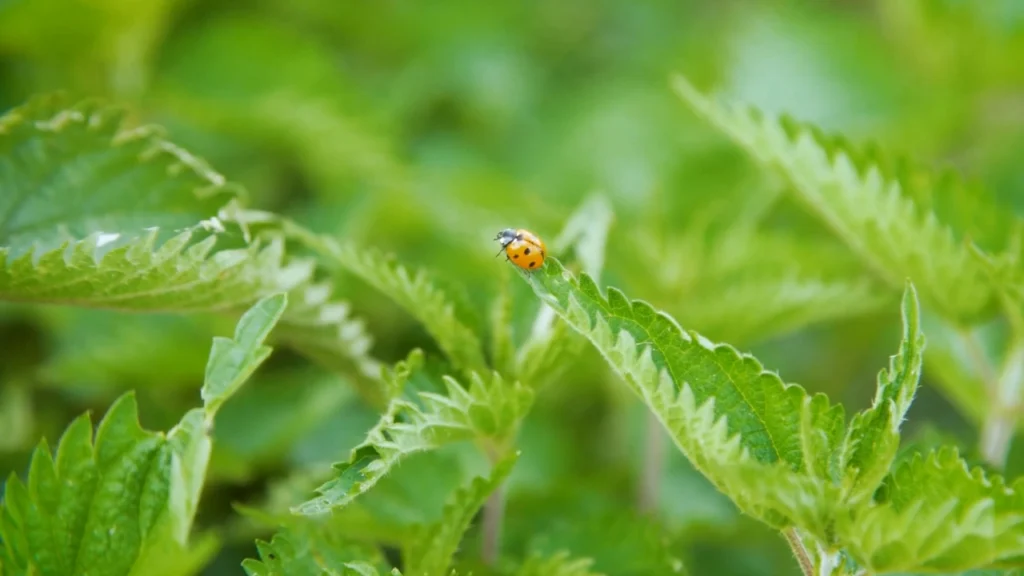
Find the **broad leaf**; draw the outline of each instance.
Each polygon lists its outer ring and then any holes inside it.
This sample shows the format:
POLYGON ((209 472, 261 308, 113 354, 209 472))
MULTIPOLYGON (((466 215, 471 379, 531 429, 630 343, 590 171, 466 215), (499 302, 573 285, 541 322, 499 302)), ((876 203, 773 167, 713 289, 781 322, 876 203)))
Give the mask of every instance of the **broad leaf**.
POLYGON ((414 533, 404 556, 404 570, 410 576, 445 576, 457 549, 472 521, 492 493, 506 480, 518 458, 518 452, 505 457, 497 463, 487 478, 479 477, 474 479, 469 486, 459 488, 446 505, 441 520, 436 524, 419 527, 414 533))
POLYGON ((467 389, 448 375, 444 377, 445 395, 421 391, 412 399, 398 397, 392 400, 386 412, 376 426, 368 433, 366 441, 353 450, 348 461, 335 465, 336 477, 318 488, 319 496, 293 508, 294 512, 308 515, 321 514, 346 505, 373 486, 404 458, 414 453, 432 450, 451 443, 467 440, 477 440, 487 449, 499 450, 507 443, 531 405, 533 398, 532 390, 518 383, 508 383, 495 373, 487 380, 473 373, 467 389))
POLYGON ((981 468, 969 468, 954 448, 944 447, 925 456, 920 454, 901 465, 885 480, 876 503, 855 509, 851 517, 837 524, 838 534, 855 560, 873 573, 902 572, 947 572, 1005 566, 1019 566, 1024 555, 1024 485, 1021 480, 1008 485, 1001 476, 985 474, 981 468))
POLYGON ((831 227, 879 277, 898 287, 908 275, 923 290, 926 301, 947 317, 964 323, 990 313, 994 304, 992 286, 986 274, 967 246, 970 241, 995 251, 1004 250, 1012 219, 977 190, 967 190, 955 177, 941 178, 884 160, 879 154, 858 151, 843 141, 827 138, 816 129, 785 118, 770 118, 755 109, 718 103, 697 91, 681 76, 675 77, 674 88, 693 109, 747 150, 757 161, 780 172, 789 180, 798 198, 831 227))
POLYGON ((88 414, 77 418, 63 434, 54 458, 44 440, 34 453, 26 484, 13 473, 6 483, 5 500, 0 508, 0 539, 4 544, 0 557, 13 574, 66 575, 171 575, 195 573, 216 550, 216 539, 208 535, 190 545, 189 537, 211 450, 208 417, 238 388, 240 375, 249 375, 266 357, 261 344, 286 302, 282 294, 260 302, 242 318, 235 347, 218 346, 211 354, 211 365, 220 368, 208 371, 204 387, 207 406, 191 410, 167 435, 143 430, 139 424, 134 393, 125 394, 113 404, 99 425, 93 441, 88 414))
MULTIPOLYGON (((824 395, 809 396, 800 386, 785 384, 776 374, 767 371, 753 358, 727 345, 715 345, 695 332, 682 330, 673 319, 640 301, 631 301, 611 287, 606 298, 586 274, 576 279, 553 257, 543 268, 527 277, 535 292, 578 332, 587 337, 665 426, 678 446, 704 475, 748 513, 778 528, 797 524, 827 542, 832 517, 841 506, 839 480, 846 474, 839 457, 846 433, 842 406, 832 406, 824 395)), ((907 306, 917 304, 911 292, 907 306)), ((916 327, 907 332, 916 337, 916 327)), ((889 398, 888 388, 881 397, 889 398)))
POLYGON ((281 242, 214 250, 226 223, 217 216, 235 197, 234 188, 197 158, 160 137, 155 128, 120 129, 122 112, 90 103, 68 104, 60 97, 40 97, 0 118, 0 299, 134 310, 221 310, 245 306, 267 294, 287 290, 306 280, 312 269, 309 263, 285 262, 281 242), (218 232, 207 236, 203 228, 218 232))

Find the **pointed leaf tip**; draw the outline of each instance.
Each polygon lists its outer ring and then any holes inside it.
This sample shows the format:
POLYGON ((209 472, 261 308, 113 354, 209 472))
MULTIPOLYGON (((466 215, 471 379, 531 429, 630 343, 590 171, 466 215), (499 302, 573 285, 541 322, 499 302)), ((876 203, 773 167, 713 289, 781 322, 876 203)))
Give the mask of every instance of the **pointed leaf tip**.
POLYGON ((235 339, 215 337, 207 365, 201 394, 208 418, 212 418, 222 404, 234 394, 237 390, 270 355, 271 348, 263 344, 287 307, 288 299, 286 293, 278 293, 261 299, 244 313, 236 326, 235 339))
POLYGON ((235 341, 246 348, 253 348, 261 344, 267 337, 283 314, 288 304, 288 293, 280 292, 262 298, 244 313, 236 326, 235 335, 235 341))

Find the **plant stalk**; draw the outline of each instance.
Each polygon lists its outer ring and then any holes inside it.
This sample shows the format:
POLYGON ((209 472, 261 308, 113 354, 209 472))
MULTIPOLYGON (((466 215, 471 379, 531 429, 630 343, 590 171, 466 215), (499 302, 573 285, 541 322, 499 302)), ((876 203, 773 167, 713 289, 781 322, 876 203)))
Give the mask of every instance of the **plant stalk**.
POLYGON ((996 382, 995 394, 992 395, 989 411, 983 424, 980 441, 980 452, 989 464, 1000 469, 1004 468, 1014 434, 1016 429, 1024 379, 1024 342, 1018 341, 1012 345, 996 382))
POLYGON ((793 553, 802 572, 803 576, 817 576, 815 572, 814 564, 800 536, 797 532, 795 528, 788 528, 782 532, 793 553))
POLYGON ((660 422, 651 410, 647 410, 645 417, 645 433, 643 449, 643 458, 640 481, 638 486, 637 505, 641 513, 649 512, 657 507, 665 459, 665 434, 660 422))
POLYGON ((484 507, 482 525, 482 540, 481 559, 487 567, 495 567, 500 554, 501 536, 505 504, 505 486, 503 482, 490 496, 484 507))

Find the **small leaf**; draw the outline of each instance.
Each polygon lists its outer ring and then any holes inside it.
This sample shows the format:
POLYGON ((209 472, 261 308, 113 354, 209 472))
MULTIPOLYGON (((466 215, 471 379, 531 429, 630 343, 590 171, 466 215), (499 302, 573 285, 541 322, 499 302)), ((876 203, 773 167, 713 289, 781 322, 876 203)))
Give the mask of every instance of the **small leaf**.
POLYGON ((371 488, 405 457, 418 452, 433 450, 450 443, 466 440, 483 440, 493 445, 503 445, 507 442, 532 404, 533 391, 517 382, 509 385, 495 372, 488 381, 472 373, 469 387, 465 388, 450 376, 443 377, 447 395, 420 391, 415 397, 416 402, 403 398, 394 398, 379 422, 367 435, 367 439, 353 450, 348 461, 335 465, 336 477, 316 489, 320 496, 294 507, 292 512, 308 515, 322 514, 344 506, 371 488))
POLYGON ((492 493, 506 480, 518 458, 518 453, 514 453, 498 461, 487 478, 480 477, 474 478, 470 485, 458 489, 446 505, 440 521, 435 524, 421 527, 415 531, 404 556, 405 572, 411 576, 445 576, 460 542, 472 521, 492 493))
POLYGON ((783 174, 790 181, 798 198, 828 225, 881 278, 898 287, 907 276, 925 291, 922 296, 932 306, 948 318, 965 323, 992 314, 995 292, 985 272, 966 245, 969 241, 994 251, 1004 250, 1013 218, 978 190, 969 190, 955 177, 939 177, 910 168, 906 162, 890 162, 873 151, 863 152, 838 139, 825 137, 819 130, 787 118, 770 118, 754 108, 719 103, 697 91, 683 76, 674 77, 675 91, 700 115, 739 144, 760 163, 783 174))
POLYGON ((904 331, 899 353, 891 359, 889 370, 879 373, 876 394, 871 408, 855 415, 850 424, 842 448, 841 464, 845 471, 846 503, 852 505, 873 495, 879 484, 888 473, 899 448, 900 440, 900 426, 914 398, 920 377, 925 340, 920 331, 918 302, 915 288, 908 282, 902 305, 904 331))
POLYGON ((252 306, 241 318, 236 327, 234 339, 218 337, 214 338, 213 347, 207 364, 205 378, 201 393, 208 419, 212 419, 223 402, 232 396, 237 390, 270 355, 271 348, 262 344, 286 309, 288 302, 287 295, 282 293, 264 298, 252 306))

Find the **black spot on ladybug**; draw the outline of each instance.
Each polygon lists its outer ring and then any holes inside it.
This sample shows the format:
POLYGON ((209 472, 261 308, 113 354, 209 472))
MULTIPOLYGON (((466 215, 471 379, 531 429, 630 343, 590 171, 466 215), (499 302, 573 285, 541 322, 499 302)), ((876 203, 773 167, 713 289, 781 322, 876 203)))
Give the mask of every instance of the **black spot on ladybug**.
POLYGON ((529 265, 530 268, 533 268, 535 266, 536 262, 530 262, 529 265))
POLYGON ((514 254, 513 257, 514 259, 518 259, 519 258, 519 254, 514 254))
POLYGON ((530 248, 526 248, 524 252, 527 255, 529 255, 531 252, 530 248))

